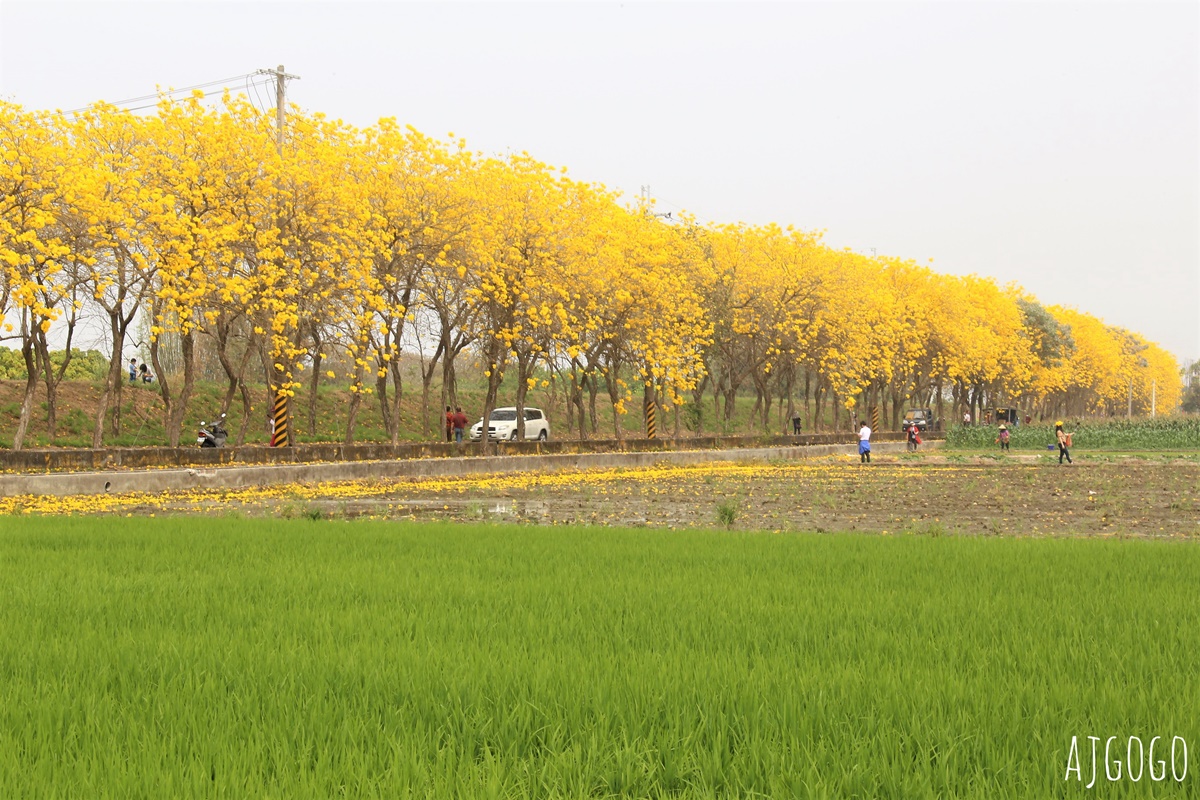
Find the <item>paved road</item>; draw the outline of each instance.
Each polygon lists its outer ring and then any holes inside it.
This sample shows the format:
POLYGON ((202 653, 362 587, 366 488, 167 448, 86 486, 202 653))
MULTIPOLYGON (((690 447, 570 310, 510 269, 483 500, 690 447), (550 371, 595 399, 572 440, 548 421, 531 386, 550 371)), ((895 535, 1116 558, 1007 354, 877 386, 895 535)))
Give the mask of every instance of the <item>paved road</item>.
MULTIPOLYGON (((632 468, 664 464, 693 464, 720 461, 790 460, 838 454, 855 454, 856 444, 712 450, 498 456, 246 466, 39 474, 17 474, 0 476, 0 496, 37 495, 61 496, 114 493, 174 491, 196 489, 224 489, 296 483, 312 483, 370 479, 411 478, 534 471, 547 472, 581 469, 623 467, 632 468)), ((875 453, 903 452, 904 443, 883 442, 872 445, 875 453)), ((929 442, 925 448, 939 446, 940 442, 929 442)))

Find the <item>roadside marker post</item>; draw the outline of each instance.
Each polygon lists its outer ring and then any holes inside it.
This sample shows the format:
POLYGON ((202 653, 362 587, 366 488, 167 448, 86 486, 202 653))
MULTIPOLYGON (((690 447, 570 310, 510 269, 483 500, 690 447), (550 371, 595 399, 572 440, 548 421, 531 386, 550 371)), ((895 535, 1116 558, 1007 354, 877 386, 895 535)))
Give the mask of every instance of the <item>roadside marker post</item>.
POLYGON ((288 400, 286 392, 282 389, 278 389, 275 398, 271 447, 285 447, 289 445, 288 421, 288 400))

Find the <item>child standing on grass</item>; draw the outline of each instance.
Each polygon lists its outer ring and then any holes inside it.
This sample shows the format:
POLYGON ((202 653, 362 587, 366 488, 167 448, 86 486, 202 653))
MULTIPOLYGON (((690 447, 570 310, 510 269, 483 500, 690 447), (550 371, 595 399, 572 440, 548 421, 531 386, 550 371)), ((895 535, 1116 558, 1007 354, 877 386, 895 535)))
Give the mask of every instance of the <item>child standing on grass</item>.
POLYGON ((859 445, 860 463, 864 463, 869 464, 871 451, 870 440, 871 430, 865 421, 861 425, 859 433, 859 445))
POLYGON ((1073 463, 1068 449, 1071 444, 1072 433, 1065 432, 1062 420, 1056 423, 1056 434, 1059 450, 1059 459, 1058 463, 1061 465, 1065 456, 1068 465, 1073 463))

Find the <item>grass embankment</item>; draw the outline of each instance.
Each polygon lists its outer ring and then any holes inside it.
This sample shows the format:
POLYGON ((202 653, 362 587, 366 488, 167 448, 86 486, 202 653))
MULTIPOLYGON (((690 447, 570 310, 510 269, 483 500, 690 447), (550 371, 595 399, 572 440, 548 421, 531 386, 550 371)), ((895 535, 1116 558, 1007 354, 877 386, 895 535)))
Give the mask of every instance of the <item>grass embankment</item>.
MULTIPOLYGON (((1148 451, 1200 449, 1200 416, 1130 420, 1096 420, 1066 421, 1064 429, 1074 434, 1072 447, 1085 451, 1105 450, 1120 451, 1148 451)), ((947 432, 945 447, 949 449, 997 449, 998 425, 963 426, 951 426, 947 432)), ((1045 450, 1056 443, 1054 425, 1021 425, 1010 429, 1010 447, 1014 450, 1045 450)))
MULTIPOLYGON (((1083 796, 1081 785, 1063 780, 1071 736, 1181 736, 1198 743, 1200 612, 1193 595, 1200 576, 1200 549, 1182 542, 784 536, 259 520, 9 518, 0 541, 0 631, 0 797, 574 797, 593 796, 1034 797, 1083 796)), ((1146 778, 1104 786, 1108 796, 1175 797, 1191 787, 1146 778)))

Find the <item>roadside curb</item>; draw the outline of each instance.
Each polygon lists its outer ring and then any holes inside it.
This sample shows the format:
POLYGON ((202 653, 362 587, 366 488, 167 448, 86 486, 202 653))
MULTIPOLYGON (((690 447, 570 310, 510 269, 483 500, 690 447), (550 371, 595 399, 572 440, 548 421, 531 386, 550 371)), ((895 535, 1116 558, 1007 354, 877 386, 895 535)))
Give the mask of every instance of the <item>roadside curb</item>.
MULTIPOLYGON (((713 462, 764 461, 786 461, 840 454, 854 455, 857 451, 854 443, 784 447, 769 447, 714 450, 690 450, 467 457, 221 467, 10 475, 0 476, 0 497, 27 495, 61 496, 242 488, 297 483, 314 483, 377 479, 421 478, 519 472, 554 472, 587 469, 650 467, 659 464, 686 465, 713 462)), ((904 452, 904 442, 873 442, 873 453, 904 452)), ((927 447, 936 449, 941 442, 928 442, 927 447)))

